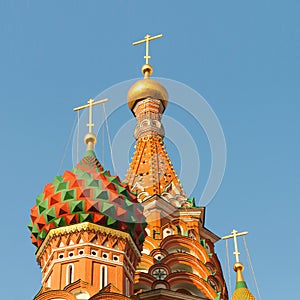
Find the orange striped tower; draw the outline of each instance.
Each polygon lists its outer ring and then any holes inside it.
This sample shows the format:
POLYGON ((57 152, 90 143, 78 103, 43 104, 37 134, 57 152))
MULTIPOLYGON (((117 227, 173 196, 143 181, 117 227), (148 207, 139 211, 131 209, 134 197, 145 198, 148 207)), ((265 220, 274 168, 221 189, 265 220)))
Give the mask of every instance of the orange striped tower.
POLYGON ((196 207, 193 198, 187 198, 179 179, 169 157, 164 144, 164 129, 162 123, 162 117, 168 103, 168 93, 161 83, 150 78, 153 69, 149 63, 149 42, 151 38, 148 34, 145 39, 133 44, 146 43, 146 64, 141 68, 144 78, 133 84, 128 93, 128 105, 135 117, 137 122, 134 134, 136 141, 136 150, 132 159, 126 178, 128 184, 132 191, 137 193, 138 199, 144 207, 144 213, 148 224, 146 230, 148 235, 143 246, 142 257, 135 274, 135 281, 134 290, 140 299, 228 299, 226 286, 219 261, 214 251, 214 243, 219 240, 217 236, 204 227, 205 213, 205 207, 196 207))

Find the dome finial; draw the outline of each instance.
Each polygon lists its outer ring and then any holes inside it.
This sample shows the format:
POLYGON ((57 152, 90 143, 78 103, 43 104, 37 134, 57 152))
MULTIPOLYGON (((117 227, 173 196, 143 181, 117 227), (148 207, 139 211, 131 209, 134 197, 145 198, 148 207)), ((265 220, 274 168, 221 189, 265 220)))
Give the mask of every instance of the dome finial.
POLYGON ((128 92, 127 99, 128 104, 129 108, 133 111, 133 109, 136 103, 141 100, 149 97, 155 99, 160 100, 163 105, 163 111, 166 107, 168 102, 168 91, 164 88, 162 84, 157 81, 150 78, 153 71, 152 66, 148 63, 151 57, 149 54, 149 42, 156 39, 163 37, 163 35, 161 34, 155 36, 151 36, 147 34, 144 39, 133 43, 134 46, 140 44, 145 43, 146 46, 145 63, 142 67, 142 72, 144 75, 144 79, 142 79, 133 84, 128 92))
POLYGON ((149 63, 149 61, 151 57, 149 54, 149 42, 156 39, 163 37, 163 35, 161 34, 151 37, 149 34, 147 34, 144 39, 133 43, 134 46, 143 43, 145 43, 146 47, 146 53, 144 57, 145 59, 145 63, 142 68, 142 73, 143 73, 145 78, 149 78, 153 71, 152 67, 149 63))
POLYGON ((87 108, 89 108, 89 123, 86 124, 89 129, 88 133, 85 135, 84 140, 84 141, 87 146, 87 151, 92 150, 93 152, 94 148, 95 143, 96 145, 97 140, 96 136, 92 131, 93 125, 94 127, 92 116, 92 107, 98 104, 104 103, 108 101, 107 97, 106 99, 100 100, 95 102, 93 99, 89 99, 87 104, 73 109, 74 111, 78 111, 87 108))
POLYGON ((237 274, 236 278, 236 282, 243 282, 244 280, 243 274, 242 273, 244 269, 244 265, 240 262, 236 262, 233 267, 234 270, 237 274))
POLYGON ((236 273, 236 287, 233 295, 231 300, 256 300, 248 289, 242 273, 244 269, 244 268, 243 264, 239 261, 239 257, 240 253, 238 250, 238 246, 237 239, 238 236, 243 236, 248 234, 248 232, 244 232, 238 233, 238 231, 237 230, 233 230, 231 235, 226 236, 222 237, 222 240, 233 238, 234 242, 234 250, 233 254, 235 255, 236 259, 236 261, 233 268, 236 273))

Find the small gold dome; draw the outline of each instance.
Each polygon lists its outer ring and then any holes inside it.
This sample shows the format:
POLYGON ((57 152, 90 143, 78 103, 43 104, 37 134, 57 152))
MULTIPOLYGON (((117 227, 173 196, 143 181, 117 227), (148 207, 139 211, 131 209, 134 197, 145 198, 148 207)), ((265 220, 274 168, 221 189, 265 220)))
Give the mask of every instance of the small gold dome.
POLYGON ((241 262, 237 262, 235 263, 233 268, 236 273, 238 270, 243 271, 244 270, 244 266, 241 262))
POLYGON ((168 99, 168 93, 167 91, 162 84, 155 80, 149 78, 148 74, 150 75, 152 71, 152 69, 150 65, 144 65, 141 71, 145 74, 145 78, 138 81, 133 84, 129 90, 127 96, 127 100, 129 108, 132 110, 135 104, 140 100, 150 97, 152 98, 161 100, 164 107, 165 108, 167 107, 168 99))
POLYGON ((236 287, 233 295, 231 300, 255 300, 254 296, 251 293, 248 289, 242 273, 244 269, 243 263, 237 262, 234 264, 234 270, 236 273, 236 287))
POLYGON ((94 146, 97 142, 97 138, 95 134, 90 132, 91 133, 87 133, 84 138, 84 141, 87 146, 87 149, 85 150, 94 150, 94 146))

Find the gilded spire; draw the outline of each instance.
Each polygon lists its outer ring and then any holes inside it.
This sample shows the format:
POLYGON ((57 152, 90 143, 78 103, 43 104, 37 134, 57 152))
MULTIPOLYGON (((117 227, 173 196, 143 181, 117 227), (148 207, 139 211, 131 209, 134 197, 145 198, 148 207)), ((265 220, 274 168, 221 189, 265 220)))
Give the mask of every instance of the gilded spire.
POLYGON ((146 53, 144 57, 145 59, 145 63, 142 68, 142 73, 144 74, 144 78, 149 78, 153 71, 152 67, 149 63, 149 61, 151 57, 149 54, 149 49, 150 41, 163 37, 163 35, 161 34, 154 36, 151 37, 149 34, 147 34, 144 39, 141 40, 133 43, 134 46, 140 44, 145 43, 146 53))
POLYGON ((142 68, 144 78, 134 83, 128 92, 127 99, 129 107, 135 116, 137 123, 134 134, 136 141, 136 149, 126 177, 128 183, 132 190, 136 192, 140 201, 144 201, 154 195, 159 195, 177 207, 181 207, 186 204, 187 199, 180 182, 167 153, 163 140, 164 136, 164 128, 161 121, 163 113, 168 103, 168 92, 162 84, 155 80, 150 78, 152 72, 152 68, 149 62, 150 57, 149 52, 149 45, 150 41, 161 38, 162 34, 151 37, 148 33, 144 39, 133 43, 134 46, 145 42, 146 48, 145 63, 142 68))
POLYGON ((255 300, 255 298, 251 293, 248 288, 243 276, 242 272, 244 269, 243 263, 237 262, 234 264, 234 270, 236 273, 236 285, 234 293, 232 297, 232 300, 255 300))
POLYGON ((89 122, 86 124, 88 128, 88 133, 85 135, 84 140, 84 141, 87 146, 87 151, 92 150, 93 152, 94 148, 95 143, 96 145, 97 139, 96 135, 92 132, 92 128, 94 127, 93 120, 93 114, 92 116, 93 110, 93 106, 104 103, 108 101, 108 99, 106 99, 100 100, 95 102, 93 99, 89 99, 87 103, 89 103, 82 106, 74 108, 73 110, 75 111, 79 111, 86 108, 89 108, 89 122))
POLYGON ((237 230, 233 230, 231 235, 225 236, 221 238, 224 240, 232 238, 233 238, 234 244, 234 250, 233 254, 235 255, 236 261, 233 268, 236 273, 236 285, 234 293, 232 297, 232 300, 255 300, 254 296, 251 293, 248 289, 242 273, 244 269, 244 268, 243 264, 239 261, 239 257, 240 253, 238 249, 237 237, 246 235, 249 232, 244 232, 238 233, 238 231, 237 230))
POLYGON ((151 65, 148 63, 151 57, 149 54, 149 47, 150 41, 160 38, 164 35, 161 34, 151 37, 148 33, 144 39, 133 43, 134 46, 140 44, 145 43, 146 49, 146 53, 144 57, 145 59, 145 63, 142 67, 142 72, 144 75, 144 79, 137 81, 130 89, 128 93, 127 98, 129 108, 133 111, 133 109, 136 103, 141 100, 149 97, 155 99, 157 99, 161 101, 163 105, 163 111, 166 107, 168 102, 168 94, 167 90, 163 86, 163 85, 156 80, 150 79, 150 74, 151 76, 153 70, 151 65))

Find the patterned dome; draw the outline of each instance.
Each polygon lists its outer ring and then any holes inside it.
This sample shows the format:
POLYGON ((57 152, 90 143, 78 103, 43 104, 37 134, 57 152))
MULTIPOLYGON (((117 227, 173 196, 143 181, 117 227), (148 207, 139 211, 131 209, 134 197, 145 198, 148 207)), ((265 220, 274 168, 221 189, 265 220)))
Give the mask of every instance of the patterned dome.
POLYGON ((232 300, 255 300, 254 296, 251 293, 248 289, 247 287, 240 287, 235 290, 233 295, 232 300))
POLYGON ((32 243, 38 247, 41 245, 47 234, 51 229, 84 222, 89 222, 104 226, 129 233, 140 250, 146 235, 145 230, 146 224, 142 206, 138 202, 135 194, 131 193, 129 187, 125 184, 121 182, 119 178, 110 174, 109 171, 105 171, 97 159, 95 155, 94 151, 89 150, 81 161, 70 171, 65 171, 63 176, 56 176, 53 182, 46 185, 43 193, 37 196, 36 203, 31 210, 31 220, 28 226, 31 232, 32 243))
POLYGON ((234 293, 232 297, 232 300, 255 300, 254 296, 251 293, 247 287, 247 285, 242 274, 242 272, 244 268, 243 264, 239 262, 236 262, 234 266, 234 269, 236 273, 236 287, 234 293))

